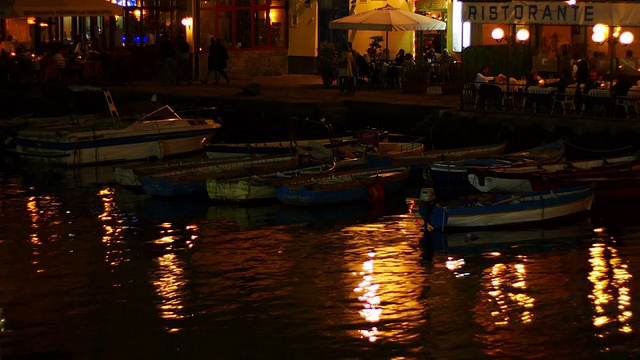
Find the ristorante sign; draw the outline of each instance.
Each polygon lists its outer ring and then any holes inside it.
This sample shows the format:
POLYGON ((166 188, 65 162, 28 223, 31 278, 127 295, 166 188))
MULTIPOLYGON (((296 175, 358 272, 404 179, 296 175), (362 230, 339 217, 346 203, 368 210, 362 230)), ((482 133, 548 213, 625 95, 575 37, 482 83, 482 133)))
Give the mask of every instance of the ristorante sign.
POLYGON ((584 2, 578 1, 575 5, 571 6, 564 2, 544 2, 532 1, 528 2, 515 1, 511 2, 463 2, 463 22, 505 24, 537 24, 560 25, 594 25, 598 23, 623 26, 638 26, 640 17, 640 3, 584 2))

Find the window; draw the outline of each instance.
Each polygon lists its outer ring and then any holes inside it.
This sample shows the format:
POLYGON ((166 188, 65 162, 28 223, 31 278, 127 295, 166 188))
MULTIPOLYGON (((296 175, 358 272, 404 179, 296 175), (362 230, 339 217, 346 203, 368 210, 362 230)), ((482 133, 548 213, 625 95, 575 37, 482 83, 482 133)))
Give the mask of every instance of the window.
POLYGON ((286 47, 288 30, 286 0, 200 0, 201 7, 200 16, 200 36, 202 49, 208 47, 208 39, 212 37, 220 37, 228 49, 245 49, 254 48, 266 49, 276 47, 286 47))

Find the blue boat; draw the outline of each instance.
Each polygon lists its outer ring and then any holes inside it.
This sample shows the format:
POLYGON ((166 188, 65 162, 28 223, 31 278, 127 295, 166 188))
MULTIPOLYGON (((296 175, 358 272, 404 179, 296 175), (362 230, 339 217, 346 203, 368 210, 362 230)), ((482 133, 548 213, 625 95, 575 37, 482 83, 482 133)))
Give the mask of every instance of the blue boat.
POLYGON ((329 175, 297 179, 280 184, 276 188, 276 195, 279 201, 286 204, 307 206, 333 204, 361 201, 381 201, 389 194, 399 191, 410 174, 409 167, 385 167, 381 168, 371 168, 334 173, 329 175))
POLYGON ((499 166, 509 166, 545 162, 558 161, 564 157, 565 149, 564 142, 558 141, 527 150, 509 153, 502 156, 449 162, 441 162, 435 163, 428 167, 423 173, 423 177, 429 186, 434 188, 439 198, 453 198, 460 195, 476 194, 480 192, 469 182, 467 169, 474 167, 499 166))
POLYGON ((202 167, 191 167, 175 171, 171 171, 168 175, 164 173, 147 175, 140 180, 140 185, 144 192, 150 195, 157 196, 199 196, 208 197, 207 188, 207 180, 212 179, 227 179, 235 177, 268 173, 286 169, 291 169, 300 165, 302 160, 298 155, 286 155, 282 156, 264 157, 244 162, 222 162, 217 165, 212 164, 208 164, 202 167), (232 165, 230 166, 218 166, 218 165, 232 165))
POLYGON ((591 209, 594 196, 594 186, 581 186, 545 191, 529 192, 514 194, 506 194, 488 195, 480 201, 477 197, 463 200, 459 199, 438 203, 424 202, 420 207, 420 213, 425 222, 437 229, 452 228, 467 228, 499 226, 544 221, 580 213, 591 209))

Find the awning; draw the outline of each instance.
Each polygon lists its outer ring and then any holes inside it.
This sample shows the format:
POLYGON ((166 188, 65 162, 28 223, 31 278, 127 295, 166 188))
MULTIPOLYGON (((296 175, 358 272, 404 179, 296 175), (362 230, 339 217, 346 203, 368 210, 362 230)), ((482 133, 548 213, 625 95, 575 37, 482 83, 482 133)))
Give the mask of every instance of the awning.
POLYGON ((574 5, 569 5, 565 2, 555 1, 511 1, 509 2, 463 2, 463 22, 495 24, 519 24, 523 25, 530 24, 557 25, 594 25, 598 23, 615 26, 640 26, 640 2, 591 2, 579 1, 574 5))
POLYGON ((40 17, 54 17, 77 16, 85 17, 90 16, 111 16, 123 14, 123 8, 108 1, 104 0, 0 0, 0 18, 40 17))

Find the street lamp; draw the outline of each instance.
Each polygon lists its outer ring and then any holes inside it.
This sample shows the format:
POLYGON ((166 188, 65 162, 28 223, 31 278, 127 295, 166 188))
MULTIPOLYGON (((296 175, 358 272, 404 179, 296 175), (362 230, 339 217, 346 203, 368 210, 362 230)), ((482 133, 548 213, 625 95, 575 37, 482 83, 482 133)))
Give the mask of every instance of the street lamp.
POLYGON ((619 43, 623 46, 630 45, 634 40, 634 36, 631 32, 627 31, 622 32, 621 26, 609 26, 602 24, 596 24, 593 28, 592 41, 601 46, 608 42, 609 46, 609 51, 610 57, 609 61, 610 81, 610 88, 613 84, 615 55, 615 46, 619 43))
POLYGON ((496 27, 491 31, 491 36, 497 43, 501 43, 503 41, 507 41, 507 57, 506 92, 508 97, 510 98, 510 67, 511 45, 515 43, 523 43, 527 41, 530 37, 530 32, 526 29, 521 29, 517 31, 515 35, 511 34, 505 34, 505 31, 501 27, 496 27))

